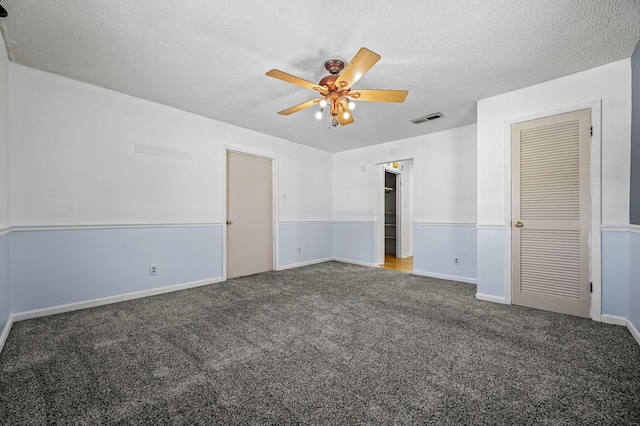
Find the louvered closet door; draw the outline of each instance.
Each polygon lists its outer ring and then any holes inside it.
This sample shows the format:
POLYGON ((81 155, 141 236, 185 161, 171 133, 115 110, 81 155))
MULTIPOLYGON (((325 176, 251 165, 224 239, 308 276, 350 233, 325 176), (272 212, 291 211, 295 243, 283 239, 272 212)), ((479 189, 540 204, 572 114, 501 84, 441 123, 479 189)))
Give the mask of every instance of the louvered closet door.
POLYGON ((590 110, 582 110, 574 112, 516 124, 512 128, 512 260, 513 280, 512 303, 519 305, 585 317, 589 316, 590 303, 589 262, 589 162, 590 110))

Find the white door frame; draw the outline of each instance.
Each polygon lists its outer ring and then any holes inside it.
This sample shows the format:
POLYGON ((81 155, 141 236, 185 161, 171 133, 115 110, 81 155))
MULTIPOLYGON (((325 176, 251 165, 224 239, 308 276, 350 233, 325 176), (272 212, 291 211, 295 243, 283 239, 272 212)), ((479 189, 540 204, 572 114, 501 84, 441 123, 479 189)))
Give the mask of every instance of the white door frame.
MULTIPOLYGON (((376 246, 374 251, 377 265, 384 263, 384 209, 384 180, 385 164, 395 162, 401 163, 411 161, 412 171, 415 163, 413 156, 408 158, 394 159, 386 161, 374 163, 374 167, 379 167, 383 173, 375 173, 377 181, 374 186, 376 193, 375 199, 377 204, 376 207, 377 216, 376 221, 376 246)), ((403 201, 409 203, 409 212, 407 220, 403 221, 400 217, 401 227, 407 227, 411 230, 410 226, 413 216, 413 184, 411 174, 406 174, 406 179, 402 179, 402 186, 409 185, 409 197, 403 201)), ((399 201, 396 207, 402 211, 402 205, 399 201)), ((401 175, 405 175, 404 170, 401 172, 396 172, 401 175)), ((410 245, 410 240, 404 242, 410 245)), ((401 250, 396 253, 403 254, 401 250)))
POLYGON ((228 220, 227 215, 227 153, 230 152, 239 154, 252 156, 272 161, 272 229, 273 241, 272 254, 272 269, 277 270, 279 255, 278 245, 279 237, 279 227, 277 226, 279 222, 279 182, 278 178, 279 162, 278 156, 268 153, 242 147, 225 144, 223 147, 223 165, 222 169, 224 172, 222 178, 223 182, 222 201, 223 210, 222 257, 222 278, 225 282, 227 278, 227 228, 226 221, 228 220))
POLYGON ((395 199, 396 207, 396 257, 401 259, 402 253, 402 237, 401 232, 404 225, 402 220, 401 187, 399 184, 402 180, 402 170, 387 169, 383 164, 382 169, 383 189, 382 187, 383 201, 382 208, 383 236, 382 240, 383 252, 383 264, 386 251, 386 218, 385 214, 386 210, 386 184, 386 172, 394 174, 396 181, 396 195, 395 199))
POLYGON ((583 109, 591 109, 591 125, 594 133, 590 139, 590 190, 591 194, 590 213, 589 259, 590 279, 593 287, 591 297, 590 317, 596 321, 601 321, 602 308, 601 277, 601 160, 601 99, 588 102, 582 103, 505 120, 504 126, 505 168, 505 277, 504 289, 505 299, 508 304, 512 304, 512 192, 512 173, 511 169, 512 153, 511 145, 512 131, 512 124, 583 109))

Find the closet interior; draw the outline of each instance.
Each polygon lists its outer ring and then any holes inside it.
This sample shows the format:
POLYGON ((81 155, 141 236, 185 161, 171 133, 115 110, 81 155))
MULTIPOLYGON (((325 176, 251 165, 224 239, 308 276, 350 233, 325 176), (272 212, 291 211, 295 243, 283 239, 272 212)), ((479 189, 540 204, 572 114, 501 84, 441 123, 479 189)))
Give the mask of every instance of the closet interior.
POLYGON ((385 253, 397 257, 397 239, 399 235, 398 228, 399 223, 398 218, 399 211, 397 207, 398 189, 399 189, 398 180, 399 175, 389 171, 385 171, 385 215, 385 253))

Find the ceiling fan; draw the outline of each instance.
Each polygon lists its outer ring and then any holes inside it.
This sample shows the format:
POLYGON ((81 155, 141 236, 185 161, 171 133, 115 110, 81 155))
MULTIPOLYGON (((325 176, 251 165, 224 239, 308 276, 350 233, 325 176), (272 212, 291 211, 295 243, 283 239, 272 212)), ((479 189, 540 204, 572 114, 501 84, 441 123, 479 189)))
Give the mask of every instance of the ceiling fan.
POLYGON ((321 97, 316 98, 279 112, 282 115, 288 115, 313 106, 319 104, 322 108, 315 116, 320 119, 325 106, 329 105, 331 117, 331 124, 335 127, 339 124, 343 126, 354 122, 351 111, 354 106, 353 100, 372 102, 386 102, 403 103, 408 93, 408 90, 357 90, 351 88, 372 66, 380 60, 381 56, 363 47, 357 53, 346 67, 343 61, 336 59, 332 59, 325 62, 324 66, 330 74, 321 79, 318 84, 305 80, 275 69, 268 71, 265 75, 318 92, 321 97))

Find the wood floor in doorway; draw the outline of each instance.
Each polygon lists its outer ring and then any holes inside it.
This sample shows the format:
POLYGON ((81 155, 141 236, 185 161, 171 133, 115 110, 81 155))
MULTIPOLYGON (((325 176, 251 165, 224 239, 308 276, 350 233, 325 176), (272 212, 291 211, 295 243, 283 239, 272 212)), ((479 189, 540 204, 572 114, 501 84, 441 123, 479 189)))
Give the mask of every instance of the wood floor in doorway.
POLYGON ((385 254, 385 260, 384 264, 380 265, 381 268, 393 270, 400 272, 407 273, 411 273, 413 270, 413 257, 401 258, 397 258, 394 256, 389 254, 385 254))

